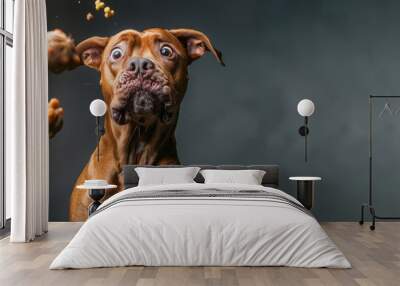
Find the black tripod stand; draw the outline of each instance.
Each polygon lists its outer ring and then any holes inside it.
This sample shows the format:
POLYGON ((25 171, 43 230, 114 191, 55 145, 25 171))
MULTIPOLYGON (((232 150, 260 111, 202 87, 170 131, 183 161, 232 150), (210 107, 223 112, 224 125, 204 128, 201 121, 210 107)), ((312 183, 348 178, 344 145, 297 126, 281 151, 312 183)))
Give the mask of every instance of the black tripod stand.
POLYGON ((366 207, 368 209, 372 218, 372 224, 370 227, 371 230, 375 230, 375 225, 376 219, 383 220, 389 220, 400 219, 400 217, 384 217, 376 215, 375 209, 373 205, 373 196, 372 198, 373 190, 373 182, 372 178, 373 172, 373 154, 372 150, 373 142, 373 108, 372 110, 373 104, 373 98, 400 98, 400 96, 376 96, 370 95, 369 98, 369 199, 368 204, 361 204, 361 218, 359 222, 362 225, 364 222, 364 211, 366 207))
POLYGON ((100 139, 105 133, 105 129, 100 124, 100 117, 96 116, 96 128, 95 132, 97 137, 97 160, 99 163, 100 153, 100 139))

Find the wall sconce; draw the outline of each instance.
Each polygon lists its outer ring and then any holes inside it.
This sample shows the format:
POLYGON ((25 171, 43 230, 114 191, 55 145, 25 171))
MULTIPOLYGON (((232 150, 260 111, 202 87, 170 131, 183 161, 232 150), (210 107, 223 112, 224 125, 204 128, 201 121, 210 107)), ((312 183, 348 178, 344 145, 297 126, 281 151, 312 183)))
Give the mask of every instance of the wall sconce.
POLYGON ((305 138, 305 162, 307 162, 307 138, 309 133, 308 122, 308 117, 309 117, 313 114, 315 110, 315 106, 313 102, 308 99, 304 99, 299 102, 297 106, 297 110, 300 115, 304 117, 304 125, 299 128, 299 134, 305 138))
POLYGON ((97 99, 92 101, 89 108, 92 115, 96 117, 96 125, 97 145, 97 160, 99 163, 100 144, 100 140, 101 136, 105 134, 105 130, 102 126, 100 129, 100 117, 104 116, 105 112, 106 114, 107 108, 106 104, 103 100, 97 99))

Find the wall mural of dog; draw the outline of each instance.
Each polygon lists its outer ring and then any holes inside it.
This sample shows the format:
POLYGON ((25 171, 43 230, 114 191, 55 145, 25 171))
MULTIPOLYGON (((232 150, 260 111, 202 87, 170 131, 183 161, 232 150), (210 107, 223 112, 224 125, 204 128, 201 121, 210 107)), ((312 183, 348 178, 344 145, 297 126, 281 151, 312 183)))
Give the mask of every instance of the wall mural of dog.
MULTIPOLYGON (((76 182, 71 195, 69 213, 69 221, 84 221, 87 217, 87 209, 91 201, 85 192, 77 190, 76 186, 88 179, 104 179, 119 186, 116 190, 108 192, 105 199, 122 190, 123 186, 121 174, 122 166, 126 164, 155 165, 179 164, 176 146, 175 132, 181 103, 187 88, 188 80, 188 66, 207 52, 211 52, 220 64, 224 65, 221 54, 212 44, 208 37, 201 32, 190 29, 180 29, 170 30, 158 28, 142 31, 124 30, 111 37, 91 37, 75 46, 73 40, 60 30, 49 31, 49 69, 57 73, 84 65, 100 72, 100 84, 103 96, 108 108, 104 122, 106 133, 100 139, 100 160, 97 161, 96 148, 76 182)), ((62 113, 61 116, 53 116, 53 122, 62 119, 62 113)), ((54 104, 51 108, 61 108, 54 104)), ((49 124, 51 124, 49 110, 49 124)))

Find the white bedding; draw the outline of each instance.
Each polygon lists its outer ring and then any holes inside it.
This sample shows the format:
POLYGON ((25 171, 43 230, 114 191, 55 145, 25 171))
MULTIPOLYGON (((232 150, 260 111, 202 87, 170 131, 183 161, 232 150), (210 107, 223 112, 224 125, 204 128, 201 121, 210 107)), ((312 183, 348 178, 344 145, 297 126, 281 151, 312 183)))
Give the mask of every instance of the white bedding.
POLYGON ((278 190, 261 186, 230 184, 192 184, 149 186, 135 187, 116 194, 101 205, 97 214, 89 218, 72 240, 51 264, 50 269, 108 267, 134 265, 157 266, 280 266, 350 268, 349 262, 326 234, 314 217, 290 205, 273 200, 269 201, 255 198, 215 198, 211 197, 161 198, 122 201, 115 203, 119 199, 134 192, 174 190, 201 190, 212 188, 229 191, 247 190, 262 190, 281 196, 298 203, 293 197, 278 190))

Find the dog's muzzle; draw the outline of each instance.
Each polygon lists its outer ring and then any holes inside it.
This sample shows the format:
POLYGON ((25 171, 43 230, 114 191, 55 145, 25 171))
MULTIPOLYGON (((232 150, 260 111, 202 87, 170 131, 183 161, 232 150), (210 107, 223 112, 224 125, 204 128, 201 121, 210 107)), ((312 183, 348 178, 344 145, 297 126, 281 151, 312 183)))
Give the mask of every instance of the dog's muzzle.
POLYGON ((144 58, 135 58, 130 61, 127 69, 119 75, 114 86, 114 95, 111 104, 111 112, 113 120, 119 124, 125 124, 132 120, 134 120, 140 123, 157 116, 167 124, 172 115, 170 111, 172 106, 174 105, 173 101, 172 90, 169 84, 168 78, 161 71, 157 69, 155 65, 151 60, 144 58))

